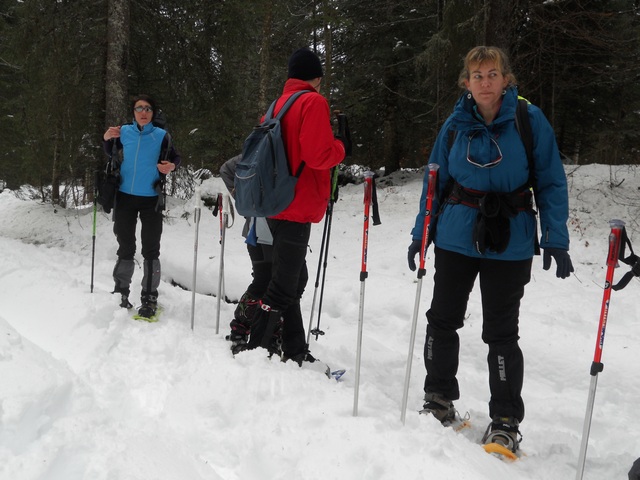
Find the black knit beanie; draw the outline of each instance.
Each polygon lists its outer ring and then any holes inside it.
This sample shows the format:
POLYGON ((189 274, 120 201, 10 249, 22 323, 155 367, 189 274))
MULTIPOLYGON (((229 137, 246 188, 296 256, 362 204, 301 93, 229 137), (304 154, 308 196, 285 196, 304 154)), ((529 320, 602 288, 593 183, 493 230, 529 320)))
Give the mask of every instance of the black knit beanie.
POLYGON ((308 48, 304 47, 294 52, 291 56, 288 63, 288 78, 293 78, 303 80, 309 80, 323 76, 322 66, 318 56, 308 48))

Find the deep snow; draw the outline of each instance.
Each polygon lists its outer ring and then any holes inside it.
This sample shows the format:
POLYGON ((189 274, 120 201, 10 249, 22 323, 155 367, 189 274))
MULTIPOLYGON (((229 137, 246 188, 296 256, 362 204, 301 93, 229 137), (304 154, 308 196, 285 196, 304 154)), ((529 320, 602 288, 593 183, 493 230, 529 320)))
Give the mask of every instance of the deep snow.
MULTIPOLYGON (((173 284, 191 288, 194 257, 194 201, 171 200, 162 241, 160 301, 166 308, 158 324, 133 321, 111 293, 116 246, 109 215, 98 212, 94 288, 90 293, 93 207, 78 210, 57 208, 31 200, 22 200, 6 189, 0 196, 0 478, 9 480, 216 479, 575 479, 605 276, 610 218, 624 219, 632 242, 638 235, 640 173, 637 167, 569 166, 571 255, 577 272, 564 281, 542 270, 539 256, 521 308, 521 343, 525 356, 524 396, 527 412, 522 426, 524 458, 510 465, 486 454, 477 443, 487 424, 488 385, 485 347, 480 338, 481 312, 477 287, 472 294, 462 340, 459 378, 462 394, 456 408, 470 414, 474 427, 459 434, 441 427, 435 420, 416 414, 422 405, 424 317, 432 290, 432 254, 428 254, 413 362, 406 423, 403 427, 400 412, 417 276, 406 267, 406 253, 422 183, 422 173, 401 172, 377 182, 382 225, 369 227, 368 277, 365 283, 362 359, 357 417, 352 416, 359 303, 363 215, 363 185, 344 186, 334 210, 321 327, 327 334, 311 341, 311 352, 334 367, 348 370, 339 383, 311 370, 267 359, 263 351, 244 352, 233 359, 224 336, 235 305, 222 301, 218 334, 216 320, 220 243, 219 220, 204 208, 199 229, 195 330, 191 330, 192 293, 173 284)), ((625 290, 613 292, 591 431, 584 479, 623 479, 640 452, 640 420, 635 414, 640 391, 638 374, 640 333, 639 282, 635 278, 625 290)), ((249 281, 250 264, 240 235, 242 218, 225 232, 225 295, 236 301, 249 281)), ((303 299, 303 313, 309 322, 323 223, 314 226, 308 258, 310 281, 303 299)), ((225 192, 220 178, 203 183, 203 193, 225 192)), ((139 264, 134 275, 133 297, 137 299, 142 274, 139 264)), ((622 264, 614 280, 629 269, 622 264)))

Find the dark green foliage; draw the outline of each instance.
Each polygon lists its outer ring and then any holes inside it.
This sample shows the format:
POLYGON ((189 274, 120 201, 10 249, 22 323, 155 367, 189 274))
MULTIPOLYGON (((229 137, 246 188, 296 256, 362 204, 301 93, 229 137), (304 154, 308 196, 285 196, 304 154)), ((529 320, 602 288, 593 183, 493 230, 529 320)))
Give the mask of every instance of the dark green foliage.
MULTIPOLYGON (((282 88, 288 56, 303 44, 317 49, 323 58, 328 53, 322 91, 332 107, 348 114, 354 143, 352 162, 391 171, 404 167, 416 167, 426 164, 435 135, 461 92, 456 81, 467 49, 479 44, 496 44, 509 51, 522 94, 544 110, 556 131, 561 150, 576 163, 637 163, 640 116, 639 5, 635 0, 558 0, 551 2, 520 0, 413 0, 268 0, 261 2, 246 0, 130 0, 129 58, 126 67, 129 94, 150 93, 168 117, 168 126, 186 165, 216 171, 224 161, 240 152, 244 138, 282 88)), ((13 189, 26 182, 36 186, 85 185, 91 190, 94 167, 106 160, 100 146, 105 124, 105 69, 107 42, 107 0, 0 0, 0 180, 13 189)))

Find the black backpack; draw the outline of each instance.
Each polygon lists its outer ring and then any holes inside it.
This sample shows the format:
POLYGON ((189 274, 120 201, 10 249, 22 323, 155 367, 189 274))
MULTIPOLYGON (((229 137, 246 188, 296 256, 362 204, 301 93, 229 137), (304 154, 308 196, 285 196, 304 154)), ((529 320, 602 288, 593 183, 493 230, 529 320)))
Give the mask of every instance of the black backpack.
POLYGON ((109 160, 106 164, 104 169, 98 172, 96 183, 97 194, 96 197, 96 202, 102 206, 105 213, 109 214, 114 207, 115 203, 115 198, 121 182, 119 167, 119 163, 117 159, 118 153, 115 140, 112 144, 112 149, 109 155, 109 160))
POLYGON ((299 96, 310 91, 310 89, 294 93, 285 103, 274 119, 273 112, 277 100, 271 104, 262 123, 254 128, 243 144, 242 158, 236 165, 234 184, 236 209, 240 214, 246 217, 270 217, 278 214, 288 207, 293 200, 297 181, 304 167, 302 162, 295 175, 291 173, 281 133, 280 120, 299 96))

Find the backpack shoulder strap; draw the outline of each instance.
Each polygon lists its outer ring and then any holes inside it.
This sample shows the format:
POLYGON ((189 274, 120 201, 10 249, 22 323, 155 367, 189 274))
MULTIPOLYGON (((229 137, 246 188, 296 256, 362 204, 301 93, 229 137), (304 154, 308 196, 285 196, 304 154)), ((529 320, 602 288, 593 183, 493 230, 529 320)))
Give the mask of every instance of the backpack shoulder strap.
POLYGON ((533 134, 528 113, 528 100, 519 97, 516 109, 515 124, 522 141, 525 148, 529 166, 529 182, 535 192, 536 185, 535 176, 535 165, 533 151, 533 134))
MULTIPOLYGON (((295 93, 290 96, 282 107, 278 113, 275 118, 279 121, 284 115, 293 103, 303 94, 311 92, 311 90, 303 90, 295 93)), ((275 100, 271 105, 265 117, 265 120, 269 120, 273 118, 273 111, 275 107, 277 100, 275 100)))
MULTIPOLYGON (((518 102, 516 108, 515 124, 526 151, 529 169, 529 176, 528 183, 532 190, 535 202, 537 207, 538 203, 537 194, 537 186, 535 170, 535 164, 533 150, 533 135, 528 110, 528 101, 522 97, 518 97, 518 102)), ((540 246, 536 227, 534 246, 534 254, 540 255, 540 246)))
POLYGON ((161 154, 158 163, 161 161, 169 161, 169 156, 172 146, 172 136, 167 131, 161 143, 161 154))

